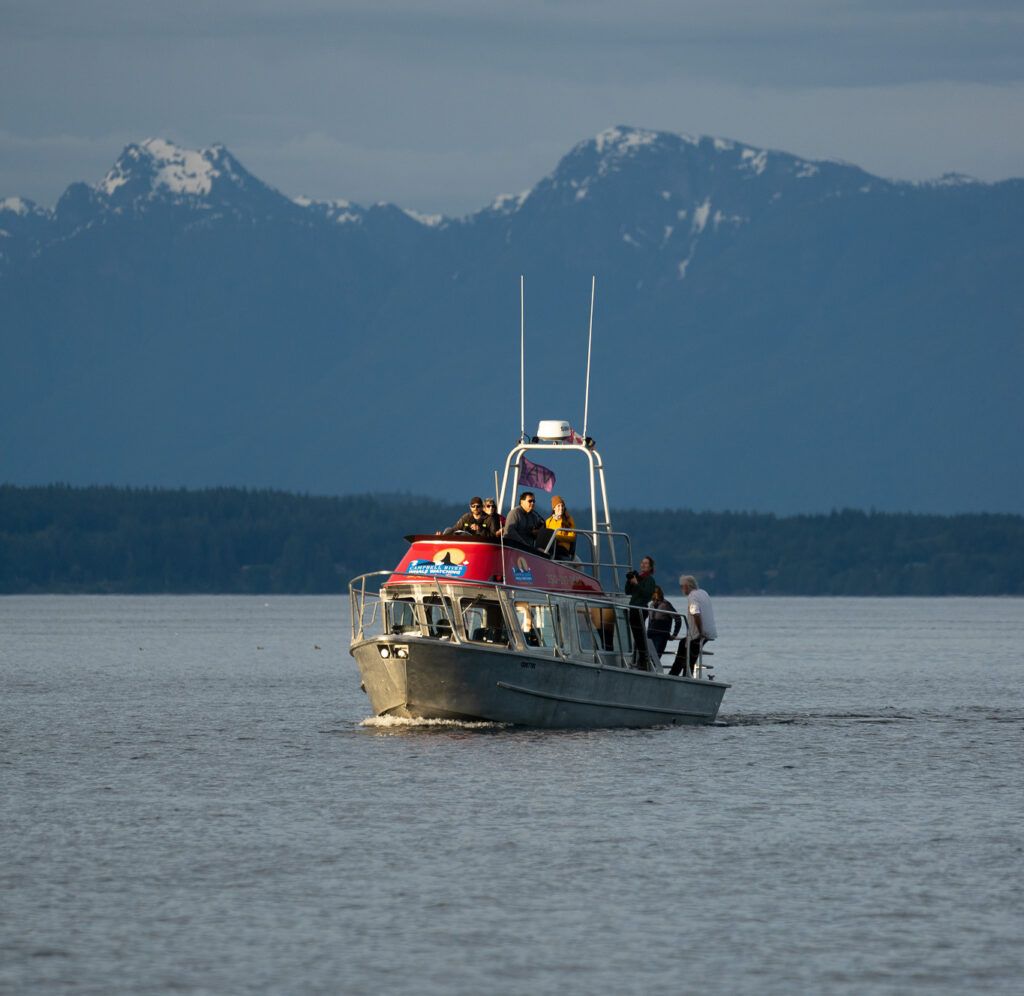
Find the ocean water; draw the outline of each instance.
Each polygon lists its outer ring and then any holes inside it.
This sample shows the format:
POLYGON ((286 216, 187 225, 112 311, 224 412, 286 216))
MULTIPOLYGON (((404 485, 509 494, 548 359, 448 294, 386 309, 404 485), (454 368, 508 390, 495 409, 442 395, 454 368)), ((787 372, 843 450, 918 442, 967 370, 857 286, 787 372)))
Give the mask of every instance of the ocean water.
POLYGON ((372 723, 348 649, 347 602, 342 598, 128 597, 11 597, 0 599, 0 991, 12 993, 900 993, 1019 993, 1024 975, 1024 600, 716 599, 718 677, 733 683, 714 728, 539 733, 508 728, 372 723))

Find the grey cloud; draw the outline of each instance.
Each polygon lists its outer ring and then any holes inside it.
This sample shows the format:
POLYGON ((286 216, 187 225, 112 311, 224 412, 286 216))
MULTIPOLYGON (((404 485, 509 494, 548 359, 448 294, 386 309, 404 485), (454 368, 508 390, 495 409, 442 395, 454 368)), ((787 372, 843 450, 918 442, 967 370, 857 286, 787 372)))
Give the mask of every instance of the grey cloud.
POLYGON ((726 0, 673 3, 645 0, 630 4, 599 2, 455 2, 411 3, 242 2, 227 0, 212 7, 196 2, 143 4, 112 0, 89 3, 55 0, 43 4, 19 0, 6 6, 3 31, 8 42, 69 40, 166 46, 170 40, 189 39, 251 47, 255 59, 270 45, 278 51, 299 47, 343 53, 374 51, 383 59, 423 62, 452 58, 507 71, 519 64, 556 79, 579 73, 649 72, 651 60, 663 70, 745 83, 866 85, 941 79, 999 82, 1024 78, 1024 14, 1006 2, 987 0, 969 6, 936 0, 917 0, 894 7, 876 2, 786 0, 770 4, 726 0))
POLYGON ((807 155, 836 155, 889 175, 924 176, 955 168, 991 179, 1023 171, 1024 142, 1014 124, 1024 116, 1024 15, 1002 1, 965 5, 939 0, 910 0, 895 7, 872 0, 779 0, 775 2, 622 0, 523 0, 515 5, 485 0, 414 2, 236 0, 145 3, 138 0, 0 0, 0 195, 18 193, 50 203, 74 179, 98 179, 126 141, 159 133, 189 146, 225 142, 258 174, 287 193, 370 201, 388 199, 419 210, 461 213, 531 185, 574 143, 614 123, 726 135, 807 155))

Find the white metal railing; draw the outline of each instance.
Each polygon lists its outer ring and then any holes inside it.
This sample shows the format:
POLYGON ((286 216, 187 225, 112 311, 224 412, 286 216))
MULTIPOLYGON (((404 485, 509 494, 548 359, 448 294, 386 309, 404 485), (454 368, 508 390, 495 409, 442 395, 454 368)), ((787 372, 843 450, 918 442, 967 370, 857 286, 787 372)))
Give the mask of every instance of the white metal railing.
POLYGON ((368 586, 370 580, 396 577, 416 586, 435 590, 456 642, 463 642, 465 638, 451 610, 451 604, 459 597, 470 591, 484 589, 504 594, 512 606, 524 602, 533 605, 545 604, 551 612, 552 599, 564 600, 567 605, 581 603, 596 610, 603 609, 625 608, 624 596, 613 594, 603 595, 598 602, 594 597, 504 584, 499 582, 478 581, 457 584, 406 572, 392 571, 374 571, 359 576, 351 580, 349 586, 352 641, 358 641, 383 634, 383 598, 380 590, 371 590, 368 586), (381 629, 379 633, 372 631, 375 625, 381 629))
MULTIPOLYGON (((455 642, 461 642, 448 603, 452 596, 450 592, 446 594, 438 578, 432 578, 395 571, 375 571, 355 577, 349 584, 351 629, 353 642, 368 639, 367 630, 371 630, 375 623, 383 630, 384 621, 383 600, 380 590, 367 590, 367 580, 374 578, 389 578, 397 575, 406 578, 422 587, 432 587, 436 589, 439 600, 438 604, 443 610, 455 642), (369 618, 367 618, 367 606, 369 606, 369 618)), ((371 632, 370 636, 381 635, 371 632)), ((449 585, 449 589, 458 587, 449 585)))
POLYGON ((544 548, 532 551, 554 560, 585 570, 603 585, 610 572, 611 581, 616 589, 620 584, 618 571, 633 562, 631 540, 627 533, 618 531, 581 529, 573 526, 571 530, 552 530, 552 535, 544 548), (576 535, 576 546, 575 559, 559 559, 556 555, 558 531, 573 531, 576 535), (589 547, 592 554, 591 560, 584 559, 579 555, 580 546, 589 547), (617 539, 625 548, 625 559, 617 555, 622 552, 617 546, 617 539), (606 545, 610 559, 606 560, 602 559, 602 550, 606 545), (580 537, 585 537, 585 545, 580 543, 580 537))
MULTIPOLYGON (((683 673, 689 675, 691 671, 689 661, 692 643, 694 638, 690 625, 689 612, 679 612, 648 607, 645 612, 649 614, 656 611, 671 618, 677 618, 681 620, 680 635, 668 637, 666 644, 677 642, 681 645, 677 648, 676 655, 683 654, 685 663, 683 673)), ((712 678, 713 665, 705 663, 704 656, 714 656, 713 652, 704 650, 705 640, 699 648, 697 659, 692 668, 693 677, 705 677, 712 678)))
MULTIPOLYGON (((454 583, 396 571, 378 571, 360 575, 349 583, 353 643, 386 634, 385 601, 380 588, 371 589, 372 580, 398 577, 417 587, 418 597, 414 604, 418 629, 425 623, 419 611, 424 605, 424 590, 436 593, 437 603, 429 602, 430 607, 439 608, 446 623, 445 638, 456 644, 472 642, 463 630, 461 614, 455 610, 458 599, 473 591, 483 589, 497 593, 510 639, 509 646, 522 653, 539 649, 527 641, 518 611, 520 606, 547 608, 555 641, 552 646, 544 648, 563 658, 577 655, 594 663, 608 663, 609 653, 619 660, 618 666, 630 667, 634 650, 628 614, 631 610, 623 596, 609 593, 597 598, 592 594, 578 594, 507 585, 497 582, 454 583), (583 646, 579 631, 578 608, 589 622, 592 648, 583 646), (603 612, 616 612, 612 619, 606 622, 603 612)), ((692 641, 687 614, 657 609, 670 617, 679 618, 686 627, 686 637, 669 638, 669 642, 682 641, 680 649, 688 663, 692 641)), ((693 670, 693 677, 711 677, 702 646, 693 670)), ((648 650, 657 672, 665 668, 650 644, 648 650)), ((422 631, 404 635, 422 639, 422 631)), ((645 617, 650 610, 643 607, 632 607, 642 611, 645 617)), ((644 626, 644 638, 650 641, 644 626)), ((685 674, 691 673, 687 662, 685 674)))
MULTIPOLYGON (((526 440, 524 423, 521 440, 507 455, 498 496, 498 512, 507 506, 507 514, 512 511, 520 482, 522 459, 526 453, 535 451, 567 453, 574 452, 582 455, 588 464, 590 516, 592 528, 583 532, 592 537, 593 561, 600 560, 596 539, 597 534, 611 534, 611 518, 606 485, 603 461, 592 440, 584 440, 577 442, 526 440)), ((619 586, 618 571, 622 565, 616 562, 614 545, 610 551, 613 562, 608 565, 612 573, 615 587, 619 586)))

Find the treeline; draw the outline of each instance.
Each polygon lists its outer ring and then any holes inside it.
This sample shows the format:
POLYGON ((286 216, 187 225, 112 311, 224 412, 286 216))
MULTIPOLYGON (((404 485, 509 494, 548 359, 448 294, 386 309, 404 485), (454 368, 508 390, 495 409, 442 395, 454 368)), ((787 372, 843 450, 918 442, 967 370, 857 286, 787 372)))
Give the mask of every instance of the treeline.
POLYGON ((780 517, 768 514, 686 512, 624 513, 617 518, 633 536, 634 560, 649 552, 658 559, 658 575, 672 582, 680 572, 692 573, 718 594, 836 595, 843 596, 882 595, 1024 595, 1024 516, 997 514, 967 514, 950 516, 841 510, 829 514, 780 517))
MULTIPOLYGON (((413 496, 318 497, 273 491, 230 488, 186 490, 62 486, 26 487, 0 485, 0 593, 84 592, 157 593, 327 593, 343 591, 350 576, 395 565, 405 549, 405 534, 429 532, 454 522, 465 507, 413 496)), ((616 512, 616 528, 632 533, 634 560, 648 552, 658 560, 657 574, 672 597, 679 572, 693 573, 715 594, 888 595, 1024 595, 1024 516, 987 514, 946 516, 848 511, 787 517, 766 514, 636 510, 616 512)))

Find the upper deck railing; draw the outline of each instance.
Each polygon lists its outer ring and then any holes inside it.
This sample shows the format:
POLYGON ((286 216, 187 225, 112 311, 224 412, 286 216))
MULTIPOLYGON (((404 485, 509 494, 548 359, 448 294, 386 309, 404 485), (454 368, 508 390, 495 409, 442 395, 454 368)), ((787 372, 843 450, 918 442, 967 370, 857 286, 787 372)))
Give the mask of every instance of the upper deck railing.
POLYGON ((622 531, 581 529, 574 526, 570 531, 576 533, 575 552, 571 559, 558 558, 557 531, 553 531, 545 546, 531 551, 590 574, 606 590, 618 591, 621 586, 619 576, 622 569, 632 565, 632 549, 630 536, 622 531))

